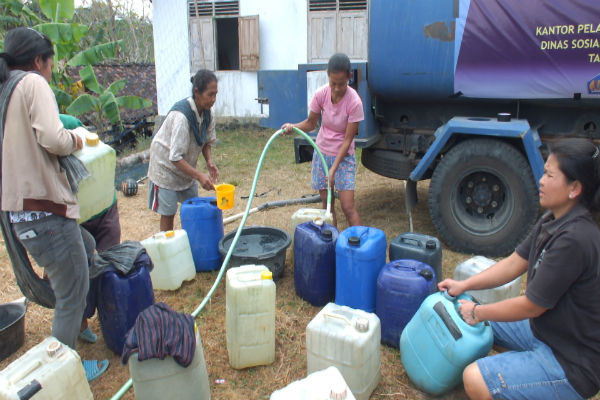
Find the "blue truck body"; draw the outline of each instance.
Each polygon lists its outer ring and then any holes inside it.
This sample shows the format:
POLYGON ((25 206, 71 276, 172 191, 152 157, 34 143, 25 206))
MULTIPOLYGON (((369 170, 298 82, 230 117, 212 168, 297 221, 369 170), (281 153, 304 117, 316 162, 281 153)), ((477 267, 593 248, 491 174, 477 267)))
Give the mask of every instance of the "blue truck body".
MULTIPOLYGON (((442 240, 455 250, 492 256, 509 254, 526 235, 538 216, 538 182, 543 173, 544 159, 552 142, 564 137, 585 137, 600 143, 600 1, 591 0, 372 0, 368 4, 369 43, 367 62, 353 62, 354 75, 351 81, 365 103, 365 120, 356 139, 357 147, 362 147, 361 160, 365 167, 383 176, 407 181, 404 197, 409 211, 416 200, 417 181, 429 180, 428 201, 432 220, 442 240)), ((300 75, 326 66, 306 64, 299 67, 300 75)), ((296 162, 303 161, 298 149, 303 146, 299 141, 296 145, 296 162)))

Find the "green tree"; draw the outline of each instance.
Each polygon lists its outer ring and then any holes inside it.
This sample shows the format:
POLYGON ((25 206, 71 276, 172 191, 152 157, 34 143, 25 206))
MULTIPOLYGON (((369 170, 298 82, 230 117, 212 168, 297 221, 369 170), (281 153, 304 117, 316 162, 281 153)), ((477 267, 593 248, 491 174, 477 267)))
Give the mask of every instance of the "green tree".
POLYGON ((103 133, 108 125, 107 121, 114 125, 122 126, 119 108, 139 109, 152 106, 150 101, 136 96, 118 96, 118 92, 124 88, 126 80, 115 81, 104 90, 98 83, 92 66, 108 59, 114 59, 124 40, 119 40, 103 43, 103 35, 97 35, 91 43, 83 41, 89 37, 89 26, 73 21, 75 11, 74 0, 39 0, 28 5, 19 0, 0 0, 0 9, 6 17, 5 22, 18 26, 32 20, 38 23, 33 27, 48 36, 54 44, 56 62, 51 84, 61 111, 66 111, 78 115, 91 111, 95 113, 96 127, 99 133, 103 133), (84 66, 80 72, 81 81, 73 82, 66 70, 69 66, 84 66), (38 17, 29 5, 37 6, 43 17, 38 17), (91 92, 86 94, 86 89, 91 92))
POLYGON ((115 56, 118 61, 130 63, 154 63, 153 34, 151 19, 144 15, 139 15, 131 9, 130 3, 126 0, 110 1, 90 0, 84 3, 85 7, 78 8, 75 14, 74 21, 89 26, 89 34, 83 39, 84 43, 91 45, 100 37, 106 37, 113 41, 122 40, 119 53, 115 56))
POLYGON ((125 79, 114 82, 105 89, 98 82, 93 69, 90 64, 81 69, 79 73, 83 83, 92 93, 86 93, 77 97, 66 109, 67 113, 77 116, 91 111, 95 113, 97 127, 99 132, 104 132, 106 127, 106 118, 112 124, 121 124, 120 108, 138 109, 142 108, 151 107, 152 103, 148 100, 137 96, 117 96, 120 91, 125 87, 126 83, 125 79))

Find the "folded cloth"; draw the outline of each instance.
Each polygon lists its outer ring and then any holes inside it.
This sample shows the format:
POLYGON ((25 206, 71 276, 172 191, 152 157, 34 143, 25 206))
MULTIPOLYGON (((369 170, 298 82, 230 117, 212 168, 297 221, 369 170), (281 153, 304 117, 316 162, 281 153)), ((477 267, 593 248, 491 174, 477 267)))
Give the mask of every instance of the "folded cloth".
POLYGON ((193 360, 196 344, 194 329, 194 318, 189 314, 177 313, 164 303, 160 302, 148 307, 138 315, 135 325, 130 329, 126 336, 121 357, 122 364, 126 365, 130 356, 138 351, 138 360, 142 361, 153 358, 163 359, 167 356, 172 356, 175 361, 183 367, 188 367, 193 360))
POLYGON ((146 266, 149 272, 153 270, 153 263, 147 255, 145 248, 138 241, 126 241, 113 246, 108 249, 101 251, 95 254, 90 265, 89 275, 90 279, 96 278, 104 272, 108 270, 115 270, 126 276, 132 271, 142 266, 146 266))
POLYGON ((84 163, 75 156, 73 155, 66 156, 59 156, 58 161, 60 165, 65 171, 67 178, 68 182, 73 193, 77 193, 78 189, 79 183, 85 179, 86 179, 92 175, 87 169, 84 163))

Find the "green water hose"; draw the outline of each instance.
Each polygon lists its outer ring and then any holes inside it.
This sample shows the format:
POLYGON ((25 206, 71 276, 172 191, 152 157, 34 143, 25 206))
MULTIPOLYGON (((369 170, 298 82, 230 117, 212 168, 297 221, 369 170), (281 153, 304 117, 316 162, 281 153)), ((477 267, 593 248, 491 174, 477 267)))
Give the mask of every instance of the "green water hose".
MULTIPOLYGON (((270 138, 267 142, 259 159, 245 212, 227 253, 221 266, 218 274, 213 285, 203 300, 191 315, 195 318, 205 306, 212 296, 224 274, 228 263, 236 246, 251 209, 252 202, 254 198, 257 183, 266 153, 274 140, 284 131, 278 129, 270 138)), ((320 158, 326 173, 327 181, 327 202, 326 215, 331 215, 331 204, 332 194, 329 179, 329 170, 325 158, 313 140, 305 133, 299 129, 294 127, 294 132, 304 137, 316 151, 320 158)), ((110 400, 118 400, 132 387, 132 379, 130 378, 114 395, 110 400)))

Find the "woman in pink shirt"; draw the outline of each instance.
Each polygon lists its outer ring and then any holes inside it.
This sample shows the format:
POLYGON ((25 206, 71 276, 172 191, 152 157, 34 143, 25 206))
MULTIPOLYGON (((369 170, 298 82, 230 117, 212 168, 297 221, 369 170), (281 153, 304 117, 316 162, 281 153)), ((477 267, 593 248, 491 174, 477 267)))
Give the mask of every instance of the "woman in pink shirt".
MULTIPOLYGON (((309 116, 303 121, 295 124, 285 123, 282 127, 285 133, 291 133, 293 126, 305 132, 310 132, 316 128, 320 116, 321 124, 316 141, 328 164, 331 187, 338 190, 342 210, 350 226, 361 225, 361 221, 354 202, 355 174, 356 166, 354 138, 358 133, 358 123, 364 119, 362 102, 357 92, 352 88, 348 86, 351 65, 349 59, 345 54, 337 53, 329 58, 327 70, 329 81, 328 85, 324 85, 315 92, 309 105, 309 116)), ((312 187, 319 191, 323 204, 324 209, 327 205, 327 179, 320 159, 315 152, 313 156, 312 167, 312 187)), ((333 223, 337 226, 337 222, 334 205, 334 198, 332 204, 333 223)))

